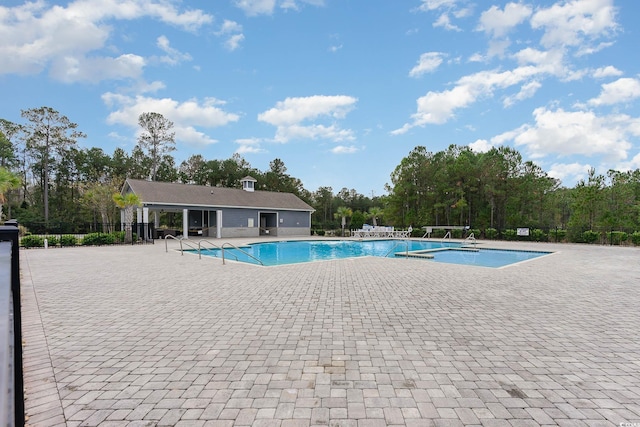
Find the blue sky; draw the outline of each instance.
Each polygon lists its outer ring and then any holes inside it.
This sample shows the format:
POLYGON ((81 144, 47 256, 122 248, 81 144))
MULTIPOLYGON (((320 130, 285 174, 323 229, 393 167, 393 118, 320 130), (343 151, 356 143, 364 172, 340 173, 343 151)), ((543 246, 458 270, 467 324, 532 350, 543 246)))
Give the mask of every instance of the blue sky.
POLYGON ((501 145, 512 146, 567 186, 573 186, 592 166, 599 172, 640 168, 640 60, 638 56, 640 4, 637 0, 506 1, 464 0, 242 0, 188 1, 150 0, 4 1, 0 9, 0 95, 0 117, 21 123, 20 110, 43 106, 53 107, 78 125, 89 136, 79 143, 84 147, 100 147, 110 154, 118 146, 130 153, 136 142, 140 112, 159 112, 175 123, 177 149, 173 154, 178 164, 195 153, 210 159, 226 159, 238 152, 254 167, 265 171, 273 158, 283 159, 290 175, 300 178, 310 192, 329 185, 336 192, 345 187, 367 195, 381 195, 396 165, 418 144, 435 153, 453 144, 466 145, 479 152, 501 145))

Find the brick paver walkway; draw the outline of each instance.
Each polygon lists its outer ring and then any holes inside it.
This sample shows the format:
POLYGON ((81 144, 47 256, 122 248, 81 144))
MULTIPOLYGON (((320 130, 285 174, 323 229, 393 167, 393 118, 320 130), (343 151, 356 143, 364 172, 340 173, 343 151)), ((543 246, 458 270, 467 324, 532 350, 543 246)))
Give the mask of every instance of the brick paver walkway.
POLYGON ((487 426, 583 426, 640 425, 640 249, 590 246, 525 244, 518 247, 557 250, 556 254, 502 269, 449 265, 424 260, 367 258, 265 268, 204 258, 165 250, 162 243, 151 246, 26 250, 21 252, 24 318, 26 408, 31 426, 164 426, 349 427, 482 425, 487 426))

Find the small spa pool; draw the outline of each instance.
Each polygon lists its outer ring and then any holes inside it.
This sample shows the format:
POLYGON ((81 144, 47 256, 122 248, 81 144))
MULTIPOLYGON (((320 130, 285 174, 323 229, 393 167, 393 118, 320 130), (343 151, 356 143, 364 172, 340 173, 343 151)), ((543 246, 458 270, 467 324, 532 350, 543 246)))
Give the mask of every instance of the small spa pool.
MULTIPOLYGON (((532 251, 522 251, 474 248, 468 246, 462 247, 461 243, 444 243, 431 241, 401 240, 314 240, 269 242, 244 245, 238 249, 226 247, 224 251, 225 259, 255 264, 259 264, 254 257, 260 260, 264 266, 273 266, 327 260, 363 257, 368 256, 400 258, 404 258, 408 253, 410 257, 423 259, 427 262, 437 262, 498 268, 550 254, 550 252, 532 251)), ((221 249, 203 249, 201 251, 202 256, 222 257, 221 249)))

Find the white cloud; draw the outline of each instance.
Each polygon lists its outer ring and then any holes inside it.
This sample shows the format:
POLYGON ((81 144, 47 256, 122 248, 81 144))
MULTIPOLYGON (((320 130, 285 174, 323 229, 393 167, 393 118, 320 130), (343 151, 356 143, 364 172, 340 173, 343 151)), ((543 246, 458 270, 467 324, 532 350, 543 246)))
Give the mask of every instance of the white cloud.
POLYGON ((453 118, 456 110, 467 107, 480 97, 489 95, 497 88, 506 88, 523 82, 540 73, 538 68, 530 66, 523 66, 512 70, 503 72, 489 71, 484 71, 463 77, 456 82, 456 86, 452 89, 439 92, 430 91, 424 96, 417 99, 417 112, 412 115, 413 121, 392 132, 392 134, 403 134, 413 127, 429 124, 442 124, 453 118))
POLYGON ((227 39, 224 43, 224 45, 228 50, 233 51, 239 48, 241 43, 244 39, 245 38, 243 34, 235 34, 227 39))
POLYGON ((494 37, 503 37, 514 27, 518 25, 531 16, 532 10, 530 6, 519 3, 508 3, 502 11, 498 6, 493 6, 489 9, 481 14, 478 29, 494 37))
POLYGON ((343 95, 333 96, 316 95, 307 97, 287 98, 283 101, 278 102, 276 106, 258 115, 258 120, 273 125, 277 127, 275 141, 284 142, 294 139, 328 139, 336 141, 354 140, 353 131, 341 129, 333 123, 331 125, 315 124, 303 125, 303 123, 327 118, 332 121, 343 119, 355 106, 357 99, 352 97, 343 95))
POLYGON ((276 4, 276 0, 236 0, 235 5, 244 11, 247 15, 252 16, 263 14, 272 14, 274 10, 276 4))
POLYGON ((576 182, 587 177, 588 173, 592 166, 588 164, 582 164, 575 162, 570 164, 560 163, 554 163, 547 173, 550 177, 555 178, 561 181, 565 181, 576 182))
POLYGON ((215 34, 223 37, 227 37, 223 44, 227 50, 233 51, 239 48, 241 43, 246 38, 242 32, 243 30, 243 26, 234 21, 228 20, 224 20, 219 30, 215 34))
POLYGON ((239 148, 236 151, 236 153, 241 154, 254 154, 267 152, 268 151, 260 147, 262 140, 258 138, 247 138, 243 139, 237 139, 234 143, 239 144, 239 148))
POLYGON ((123 0, 115 1, 93 0, 76 0, 65 7, 57 5, 50 7, 42 0, 13 7, 0 7, 0 55, 3 59, 3 65, 0 69, 0 74, 37 74, 51 67, 53 77, 70 83, 77 76, 78 81, 96 81, 109 78, 113 79, 136 78, 140 75, 142 62, 137 55, 125 54, 114 57, 100 54, 114 30, 107 22, 115 20, 131 20, 147 17, 191 31, 211 22, 213 17, 199 10, 178 11, 171 3, 154 0, 123 0), (95 78, 90 78, 89 74, 94 73, 101 65, 105 67, 111 65, 117 68, 116 72, 108 70, 98 70, 95 78))
POLYGON ((422 11, 427 11, 436 10, 442 8, 450 8, 454 7, 459 0, 421 0, 422 4, 417 8, 422 11))
POLYGON ((324 6, 324 0, 282 0, 278 1, 274 0, 235 0, 235 5, 244 11, 248 16, 267 15, 272 15, 277 5, 282 9, 287 10, 291 9, 294 10, 299 10, 299 4, 302 3, 318 6, 324 6))
POLYGON ((602 36, 607 36, 616 30, 615 11, 612 0, 574 0, 570 1, 559 2, 547 8, 541 8, 534 13, 531 20, 532 29, 540 29, 544 31, 541 41, 542 45, 548 48, 560 46, 578 46, 602 36))
POLYGON ((335 154, 353 154, 361 150, 354 146, 347 146, 339 145, 330 150, 332 151, 331 152, 335 154))
POLYGON ((159 59, 162 62, 171 65, 176 65, 184 61, 189 61, 193 58, 187 53, 180 52, 176 49, 172 48, 168 39, 166 36, 160 36, 157 40, 157 46, 167 54, 159 59))
POLYGON ((243 31, 243 26, 234 21, 228 20, 224 20, 219 31, 215 34, 221 35, 239 33, 243 31))
POLYGON ((192 99, 181 103, 169 98, 153 98, 141 96, 132 97, 113 93, 106 93, 101 97, 108 107, 117 108, 107 116, 107 124, 120 124, 139 131, 138 116, 144 112, 157 112, 173 122, 177 141, 193 145, 205 145, 218 142, 214 139, 196 129, 196 127, 211 128, 219 127, 239 120, 239 116, 235 114, 226 112, 219 108, 224 102, 211 98, 204 99, 202 102, 192 99))
POLYGON ((503 104, 505 107, 509 107, 515 104, 516 102, 533 97, 542 84, 534 80, 523 85, 518 93, 512 96, 510 96, 504 99, 503 104))
POLYGON ((409 77, 417 77, 421 76, 426 73, 434 72, 443 61, 442 56, 444 55, 439 52, 428 52, 422 54, 418 60, 418 64, 411 69, 409 73, 409 77))
POLYGON ((479 139, 468 145, 471 150, 477 153, 483 153, 488 152, 492 147, 493 149, 494 145, 488 141, 484 139, 479 139))
POLYGON ((51 76, 57 80, 67 83, 79 82, 92 83, 96 83, 103 80, 115 80, 140 77, 146 64, 145 59, 137 55, 127 54, 115 58, 105 57, 90 58, 67 56, 59 58, 52 62, 50 69, 51 76))
POLYGON ((535 125, 524 125, 516 129, 492 138, 492 142, 502 142, 513 140, 516 146, 524 146, 528 154, 534 158, 542 158, 551 154, 556 154, 562 156, 581 155, 586 156, 598 156, 609 162, 620 161, 626 159, 628 151, 631 147, 629 137, 636 134, 639 128, 640 119, 634 118, 624 115, 597 116, 593 111, 577 111, 573 112, 560 109, 552 111, 542 107, 533 111, 535 125))
POLYGON ((440 15, 440 17, 433 23, 433 27, 441 27, 447 30, 452 31, 462 31, 459 27, 451 23, 451 21, 448 14, 444 13, 440 15))
POLYGON ((599 96, 588 101, 588 104, 593 106, 610 105, 621 103, 629 102, 640 97, 640 80, 633 78, 621 78, 613 82, 601 85, 602 90, 599 96))
POLYGON ((615 76, 619 76, 623 74, 624 73, 616 68, 617 67, 611 66, 605 66, 607 67, 603 67, 593 70, 592 75, 595 78, 603 78, 615 76))
POLYGON ((458 0, 421 0, 422 4, 414 10, 426 12, 443 10, 436 21, 432 25, 435 27, 441 27, 450 31, 462 31, 459 27, 451 22, 450 14, 459 19, 467 17, 472 14, 472 7, 462 7, 458 5, 466 2, 458 0))

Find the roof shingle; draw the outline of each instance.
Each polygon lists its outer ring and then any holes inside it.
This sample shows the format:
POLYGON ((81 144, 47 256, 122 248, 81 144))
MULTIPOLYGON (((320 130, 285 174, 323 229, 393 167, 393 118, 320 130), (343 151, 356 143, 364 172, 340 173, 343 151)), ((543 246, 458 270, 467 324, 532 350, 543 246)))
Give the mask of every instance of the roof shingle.
POLYGON ((132 179, 126 179, 125 188, 129 187, 133 193, 140 197, 143 203, 152 205, 156 204, 160 205, 165 204, 191 206, 231 207, 246 208, 262 208, 305 211, 315 211, 312 207, 292 193, 257 191, 250 192, 239 189, 163 182, 156 182, 132 179))

